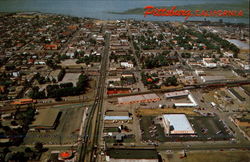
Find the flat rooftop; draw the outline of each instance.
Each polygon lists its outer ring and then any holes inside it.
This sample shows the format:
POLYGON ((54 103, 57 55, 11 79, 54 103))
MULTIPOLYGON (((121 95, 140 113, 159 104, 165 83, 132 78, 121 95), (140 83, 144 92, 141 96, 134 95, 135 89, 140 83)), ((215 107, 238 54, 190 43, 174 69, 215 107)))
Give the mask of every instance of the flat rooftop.
POLYGON ((189 92, 188 90, 183 90, 185 91, 178 91, 166 93, 164 94, 166 98, 169 98, 182 96, 186 96, 190 93, 189 92))
POLYGON ((211 81, 217 81, 226 80, 226 77, 224 76, 201 76, 201 78, 204 82, 211 81))
POLYGON ((179 132, 186 131, 190 132, 194 131, 189 122, 185 114, 166 114, 164 115, 163 116, 164 120, 168 120, 169 121, 171 126, 173 126, 174 130, 172 131, 179 132))
POLYGON ((53 126, 55 121, 56 121, 59 111, 58 109, 53 109, 54 108, 50 109, 41 109, 39 110, 39 114, 35 116, 35 121, 30 125, 31 129, 33 127, 51 127, 53 126))
POLYGON ((146 102, 152 100, 160 100, 159 95, 158 97, 155 93, 151 93, 151 94, 138 95, 123 97, 119 97, 118 99, 118 103, 124 103, 137 102, 144 101, 146 102))

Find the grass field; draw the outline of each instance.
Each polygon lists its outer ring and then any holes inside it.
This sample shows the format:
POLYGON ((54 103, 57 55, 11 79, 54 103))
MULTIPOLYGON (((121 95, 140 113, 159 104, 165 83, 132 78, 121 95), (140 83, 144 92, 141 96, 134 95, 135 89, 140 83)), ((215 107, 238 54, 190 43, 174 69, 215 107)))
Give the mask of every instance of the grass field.
POLYGON ((106 127, 105 129, 104 127, 104 132, 119 132, 119 131, 118 127, 106 127))

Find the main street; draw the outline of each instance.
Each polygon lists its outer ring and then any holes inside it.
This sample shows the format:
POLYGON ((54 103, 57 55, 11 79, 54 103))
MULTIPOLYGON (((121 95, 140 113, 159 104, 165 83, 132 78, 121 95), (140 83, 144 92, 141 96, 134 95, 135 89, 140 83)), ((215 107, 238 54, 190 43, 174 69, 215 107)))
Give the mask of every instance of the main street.
POLYGON ((84 162, 90 162, 95 161, 96 156, 98 149, 99 142, 98 144, 98 142, 101 131, 100 129, 101 127, 101 121, 103 112, 102 103, 103 105, 103 100, 105 89, 105 82, 107 70, 107 66, 109 50, 109 44, 110 34, 106 34, 105 41, 105 47, 101 63, 99 80, 98 81, 98 86, 96 90, 96 94, 95 101, 92 107, 91 107, 86 120, 85 128, 83 129, 84 133, 83 139, 84 138, 82 145, 80 147, 79 157, 78 161, 84 162))

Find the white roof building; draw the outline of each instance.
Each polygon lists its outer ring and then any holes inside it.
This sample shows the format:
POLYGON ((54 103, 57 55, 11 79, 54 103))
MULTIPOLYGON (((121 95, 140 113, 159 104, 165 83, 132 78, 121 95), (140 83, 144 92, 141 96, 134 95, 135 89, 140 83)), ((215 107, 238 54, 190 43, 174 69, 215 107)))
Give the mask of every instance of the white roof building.
POLYGON ((214 59, 212 58, 203 58, 203 63, 205 67, 214 68, 217 66, 217 63, 213 62, 214 59))
POLYGON ((223 76, 201 76, 201 80, 204 82, 210 82, 223 81, 228 80, 223 76))
POLYGON ((167 115, 163 115, 163 122, 164 128, 166 135, 170 135, 170 134, 174 135, 189 134, 195 134, 195 132, 189 122, 185 114, 165 114, 167 115))
POLYGON ((120 63, 121 67, 125 67, 132 68, 134 67, 133 63, 126 62, 122 62, 120 63))
POLYGON ((185 91, 178 91, 166 93, 164 94, 165 98, 170 98, 179 97, 186 96, 190 93, 189 92, 188 90, 183 90, 185 91))
POLYGON ((173 104, 177 107, 194 107, 198 106, 198 103, 197 103, 192 95, 189 90, 186 90, 182 91, 178 91, 167 93, 164 94, 164 95, 166 99, 170 98, 181 97, 187 97, 189 99, 190 103, 175 103, 173 104))

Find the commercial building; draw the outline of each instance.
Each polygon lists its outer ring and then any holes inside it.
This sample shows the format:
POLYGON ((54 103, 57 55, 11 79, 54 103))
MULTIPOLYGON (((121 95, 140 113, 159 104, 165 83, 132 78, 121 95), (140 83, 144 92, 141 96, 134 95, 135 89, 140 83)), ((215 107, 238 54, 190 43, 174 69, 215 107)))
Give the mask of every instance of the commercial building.
POLYGON ((194 107, 198 106, 198 105, 193 96, 191 95, 193 94, 190 94, 187 96, 189 100, 191 103, 175 103, 174 105, 177 107, 194 107))
POLYGON ((203 61, 202 61, 205 67, 212 68, 214 68, 218 65, 214 62, 214 58, 203 58, 203 61))
POLYGON ((223 76, 201 76, 201 80, 204 82, 213 82, 224 81, 228 80, 223 76))
POLYGON ((197 70, 196 68, 195 73, 197 76, 205 76, 206 75, 204 71, 202 70, 197 70))
POLYGON ((135 103, 150 102, 159 101, 160 99, 161 98, 154 93, 150 93, 152 94, 137 95, 124 97, 119 97, 118 99, 118 103, 121 104, 131 104, 135 103))
POLYGON ((107 90, 107 94, 109 95, 116 94, 128 94, 132 92, 131 88, 113 88, 109 87, 107 90))
POLYGON ((189 122, 185 114, 167 114, 163 115, 163 122, 164 130, 166 135, 190 135, 195 134, 195 132, 189 122))
POLYGON ((133 63, 127 62, 122 62, 120 63, 121 67, 129 68, 133 68, 134 67, 133 63))
POLYGON ((40 108, 39 113, 36 117, 35 121, 30 125, 30 131, 45 131, 52 130, 56 129, 56 128, 59 123, 60 118, 62 114, 58 109, 41 109, 40 108))
POLYGON ((129 112, 123 112, 119 111, 121 112, 115 111, 107 111, 105 114, 104 119, 105 121, 112 120, 132 120, 132 117, 130 117, 129 112))
POLYGON ((167 93, 164 94, 164 95, 166 99, 171 98, 186 97, 189 99, 190 103, 175 103, 173 104, 177 107, 194 107, 198 106, 198 104, 195 100, 191 93, 189 92, 191 91, 185 90, 183 91, 178 91, 167 93))
POLYGON ((189 91, 187 90, 183 90, 185 91, 178 91, 166 93, 164 95, 166 99, 171 98, 180 97, 184 97, 188 95, 189 93, 189 91))

